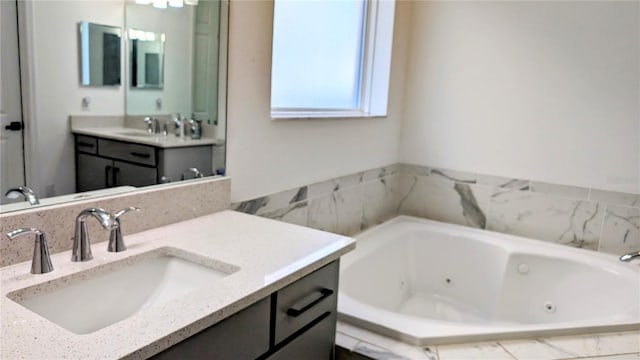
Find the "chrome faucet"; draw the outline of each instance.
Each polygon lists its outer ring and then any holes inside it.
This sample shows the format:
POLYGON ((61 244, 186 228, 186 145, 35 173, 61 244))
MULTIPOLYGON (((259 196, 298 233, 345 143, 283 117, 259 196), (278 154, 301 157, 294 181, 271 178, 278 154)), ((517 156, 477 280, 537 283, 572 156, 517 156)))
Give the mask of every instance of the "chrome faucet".
POLYGON ((40 203, 38 198, 32 189, 26 186, 20 186, 18 187, 10 188, 5 194, 6 197, 12 199, 17 199, 21 195, 23 195, 30 205, 37 205, 40 203))
POLYGON ((193 174, 193 178, 201 178, 205 176, 195 167, 192 167, 183 172, 181 176, 181 180, 185 180, 186 179, 185 174, 189 174, 189 173, 193 174))
POLYGON ((148 116, 144 118, 144 121, 147 125, 147 132, 149 133, 153 133, 153 118, 148 116))
POLYGON ((87 261, 93 258, 91 251, 91 244, 89 240, 89 236, 86 223, 86 219, 89 215, 95 217, 105 229, 111 229, 114 225, 115 221, 111 214, 105 210, 100 208, 89 208, 80 212, 76 219, 76 223, 73 248, 71 261, 77 262, 78 261, 87 261))
POLYGON ((622 255, 619 259, 619 260, 625 262, 629 262, 635 258, 640 258, 640 251, 637 251, 629 253, 622 255))
POLYGON ((121 223, 120 222, 120 217, 125 214, 132 211, 140 211, 140 208, 134 207, 128 207, 117 212, 113 215, 114 223, 112 227, 111 226, 111 231, 107 250, 110 252, 120 252, 126 250, 126 247, 123 240, 121 223))
POLYGON ((12 240, 20 236, 28 234, 35 234, 35 243, 32 262, 31 271, 32 274, 42 274, 50 272, 54 270, 50 257, 49 251, 44 232, 35 228, 21 228, 7 233, 8 238, 12 240))
POLYGON ((160 122, 157 118, 149 117, 149 116, 144 118, 144 120, 147 125, 147 132, 150 133, 160 134, 161 132, 161 127, 160 122))

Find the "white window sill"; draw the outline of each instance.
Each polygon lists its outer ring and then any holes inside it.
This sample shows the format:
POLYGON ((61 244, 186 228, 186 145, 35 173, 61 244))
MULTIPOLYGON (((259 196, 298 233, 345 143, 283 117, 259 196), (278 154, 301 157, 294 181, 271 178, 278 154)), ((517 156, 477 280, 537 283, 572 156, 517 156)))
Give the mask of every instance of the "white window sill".
POLYGON ((315 119, 338 118, 367 118, 386 117, 386 114, 372 114, 359 111, 271 111, 271 119, 274 120, 297 119, 315 119))

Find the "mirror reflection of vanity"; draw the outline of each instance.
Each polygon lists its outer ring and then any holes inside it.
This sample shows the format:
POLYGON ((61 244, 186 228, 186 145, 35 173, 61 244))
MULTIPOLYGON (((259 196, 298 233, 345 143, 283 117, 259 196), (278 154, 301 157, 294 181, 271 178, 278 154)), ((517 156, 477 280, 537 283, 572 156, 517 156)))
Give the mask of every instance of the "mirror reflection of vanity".
MULTIPOLYGON (((228 4, 223 1, 199 0, 195 6, 187 5, 177 8, 158 9, 149 4, 117 1, 91 2, 50 2, 26 1, 18 3, 19 20, 23 23, 21 32, 27 32, 25 49, 20 50, 21 56, 30 56, 24 81, 33 83, 31 99, 27 90, 24 123, 30 130, 25 132, 25 166, 26 180, 24 184, 32 188, 41 199, 63 195, 61 201, 68 201, 80 197, 109 194, 103 190, 73 195, 82 191, 123 186, 112 191, 127 190, 142 186, 225 173, 225 105, 226 85, 224 79, 226 60, 226 19, 228 4), (79 27, 82 22, 87 29, 94 25, 106 25, 105 30, 93 38, 101 38, 103 54, 92 54, 92 48, 83 52, 79 27), (121 176, 127 166, 118 166, 118 161, 137 166, 144 170, 155 169, 156 173, 152 181, 147 170, 144 180, 136 174, 132 181, 113 181, 113 174, 104 179, 106 170, 118 169, 121 176), (97 146, 87 154, 104 157, 111 163, 105 167, 83 170, 86 162, 78 159, 78 147, 93 142, 97 146), (83 56, 91 59, 110 60, 114 68, 107 67, 105 60, 94 69, 87 67, 89 74, 101 74, 103 83, 96 82, 100 76, 92 76, 88 82, 84 82, 83 56), (77 132, 78 125, 83 129, 118 128, 121 132, 107 136, 77 132), (120 70, 113 54, 113 33, 121 33, 120 70), (58 48, 42 49, 42 43, 52 43, 48 33, 56 33, 56 38, 69 38, 58 48), (122 149, 114 149, 113 144, 153 149, 151 153, 125 150, 125 158, 120 158, 122 149), (177 137, 172 118, 179 114, 185 118, 182 137, 177 137), (144 117, 150 117, 159 124, 160 134, 148 133, 144 117), (84 176, 96 183, 90 188, 82 187, 78 180, 84 176), (201 126, 198 136, 192 139, 190 120, 201 126), (197 154, 171 154, 189 148, 198 148, 197 154), (170 164, 176 166, 170 176, 159 171, 170 164), (191 158, 206 159, 204 164, 189 163, 191 158), (167 136, 162 134, 166 124, 167 136)), ((14 204, 1 206, 0 211, 11 211, 14 204)))

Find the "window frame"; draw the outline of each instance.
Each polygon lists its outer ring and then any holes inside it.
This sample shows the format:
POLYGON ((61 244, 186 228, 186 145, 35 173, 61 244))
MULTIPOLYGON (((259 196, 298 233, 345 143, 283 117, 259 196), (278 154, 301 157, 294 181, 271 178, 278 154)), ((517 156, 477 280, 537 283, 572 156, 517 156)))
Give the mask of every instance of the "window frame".
POLYGON ((278 108, 270 108, 271 120, 288 119, 337 118, 386 117, 387 113, 394 20, 395 0, 364 0, 365 5, 363 27, 363 38, 361 44, 360 85, 359 94, 359 108, 350 109, 310 108, 296 108, 292 107, 278 108))

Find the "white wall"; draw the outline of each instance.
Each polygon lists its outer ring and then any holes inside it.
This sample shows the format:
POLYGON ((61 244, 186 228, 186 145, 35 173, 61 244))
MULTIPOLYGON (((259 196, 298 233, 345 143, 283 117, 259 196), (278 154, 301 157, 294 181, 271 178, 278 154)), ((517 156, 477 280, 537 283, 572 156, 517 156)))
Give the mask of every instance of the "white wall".
POLYGON ((37 105, 32 118, 26 119, 27 126, 31 126, 34 137, 31 141, 35 149, 34 155, 29 165, 35 171, 29 180, 29 184, 37 194, 47 195, 45 186, 54 185, 56 194, 74 193, 75 187, 75 179, 73 137, 70 132, 69 115, 124 115, 124 86, 100 87, 81 87, 79 75, 78 22, 85 21, 114 26, 124 27, 124 2, 120 0, 113 1, 34 1, 30 3, 32 10, 34 65, 33 82, 35 86, 32 93, 37 105), (82 110, 81 99, 86 96, 91 97, 90 110, 82 110))
POLYGON ((240 201, 355 172, 396 162, 397 158, 402 112, 402 103, 407 45, 409 9, 408 3, 398 3, 396 13, 389 107, 388 118, 364 119, 339 119, 271 121, 270 116, 270 75, 273 5, 272 1, 232 1, 230 11, 228 91, 228 121, 227 170, 232 179, 231 201, 240 201))
POLYGON ((640 192, 640 2, 528 2, 520 1, 498 2, 437 2, 415 1, 412 8, 410 48, 400 160, 405 162, 499 175, 630 192, 640 192))
MULTIPOLYGON (((192 109, 191 99, 192 91, 192 85, 194 13, 194 6, 186 6, 179 8, 158 9, 148 5, 127 4, 126 17, 127 28, 142 30, 166 34, 164 61, 164 85, 162 89, 131 89, 130 84, 130 79, 126 77, 127 97, 126 105, 128 115, 141 115, 164 114, 179 112, 186 116, 190 116, 192 109), (156 109, 156 102, 158 98, 162 98, 162 109, 156 109)), ((127 69, 129 69, 129 55, 127 55, 127 69)), ((124 51, 129 52, 127 44, 124 51)))

